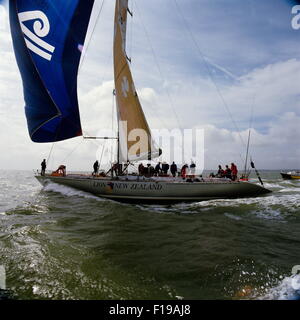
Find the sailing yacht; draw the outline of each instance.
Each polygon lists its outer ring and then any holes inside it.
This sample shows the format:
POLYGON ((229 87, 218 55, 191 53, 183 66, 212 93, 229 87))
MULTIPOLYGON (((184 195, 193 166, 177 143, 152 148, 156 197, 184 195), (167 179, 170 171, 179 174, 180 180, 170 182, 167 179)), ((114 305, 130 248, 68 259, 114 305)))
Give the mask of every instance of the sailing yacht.
MULTIPOLYGON (((25 109, 30 137, 34 142, 43 143, 61 141, 82 135, 77 94, 77 76, 82 50, 95 0, 38 0, 10 0, 10 22, 15 54, 22 78, 24 90, 25 109)), ((128 0, 115 0, 115 17, 113 38, 115 95, 119 128, 117 137, 111 137, 118 142, 117 154, 118 166, 117 174, 113 175, 113 170, 107 175, 84 175, 66 174, 64 170, 44 175, 35 175, 39 182, 43 185, 53 182, 89 192, 101 197, 122 201, 137 202, 152 201, 158 202, 171 201, 196 201, 209 199, 247 197, 260 195, 271 192, 261 185, 242 180, 232 181, 226 178, 180 177, 158 177, 128 174, 120 167, 136 161, 157 159, 162 151, 156 146, 141 105, 138 94, 135 88, 126 51, 126 35, 128 10, 128 0), (132 139, 132 133, 138 133, 139 139, 132 139), (139 147, 135 147, 136 140, 140 140, 139 147)), ((101 139, 109 139, 109 137, 97 137, 101 139)))

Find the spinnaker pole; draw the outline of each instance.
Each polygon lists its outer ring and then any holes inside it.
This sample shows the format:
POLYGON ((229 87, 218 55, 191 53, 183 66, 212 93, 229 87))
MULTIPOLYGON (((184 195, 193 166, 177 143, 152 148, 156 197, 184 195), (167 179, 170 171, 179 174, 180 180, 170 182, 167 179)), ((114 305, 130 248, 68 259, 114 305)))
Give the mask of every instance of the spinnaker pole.
POLYGON ((261 185, 264 186, 263 182, 257 169, 256 168, 254 163, 252 159, 251 160, 251 166, 255 171, 259 181, 260 181, 261 185))

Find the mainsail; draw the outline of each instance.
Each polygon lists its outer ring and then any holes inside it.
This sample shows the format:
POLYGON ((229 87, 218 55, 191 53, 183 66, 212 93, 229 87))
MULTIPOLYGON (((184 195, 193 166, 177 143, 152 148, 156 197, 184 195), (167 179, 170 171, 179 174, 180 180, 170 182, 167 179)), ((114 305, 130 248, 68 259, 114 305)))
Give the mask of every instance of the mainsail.
POLYGON ((25 106, 25 110, 30 137, 35 142, 53 142, 67 139, 82 135, 77 94, 77 77, 82 48, 84 43, 93 5, 95 0, 10 0, 10 22, 15 54, 23 82, 25 106))
POLYGON ((116 99, 118 112, 119 128, 119 136, 120 156, 123 161, 151 159, 159 156, 161 152, 155 145, 146 119, 137 94, 130 69, 126 52, 126 36, 127 22, 128 0, 116 0, 115 19, 114 42, 114 67, 115 89, 116 99))

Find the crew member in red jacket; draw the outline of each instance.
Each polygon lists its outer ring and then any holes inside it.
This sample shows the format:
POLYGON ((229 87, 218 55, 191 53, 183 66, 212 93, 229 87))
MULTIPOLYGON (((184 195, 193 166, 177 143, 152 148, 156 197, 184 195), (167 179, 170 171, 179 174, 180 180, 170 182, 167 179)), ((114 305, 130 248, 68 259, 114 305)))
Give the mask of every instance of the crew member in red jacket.
POLYGON ((231 163, 231 171, 232 179, 233 181, 237 180, 237 176, 238 172, 237 166, 233 163, 231 163))
POLYGON ((181 172, 181 177, 185 179, 186 177, 188 165, 186 164, 182 167, 181 172))

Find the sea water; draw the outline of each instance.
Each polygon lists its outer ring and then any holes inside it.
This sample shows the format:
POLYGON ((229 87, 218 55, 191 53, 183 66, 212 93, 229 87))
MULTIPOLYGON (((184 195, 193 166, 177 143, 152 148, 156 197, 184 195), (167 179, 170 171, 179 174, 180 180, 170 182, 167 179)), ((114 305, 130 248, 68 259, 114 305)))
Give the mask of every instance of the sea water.
POLYGON ((0 265, 5 272, 5 291, 0 289, 0 296, 8 295, 15 299, 299 299, 299 275, 292 272, 294 266, 300 265, 300 181, 282 180, 278 171, 265 171, 261 173, 266 185, 273 193, 254 198, 216 200, 168 205, 124 204, 99 198, 90 194, 55 184, 50 184, 44 188, 35 180, 32 172, 0 171, 0 265))

